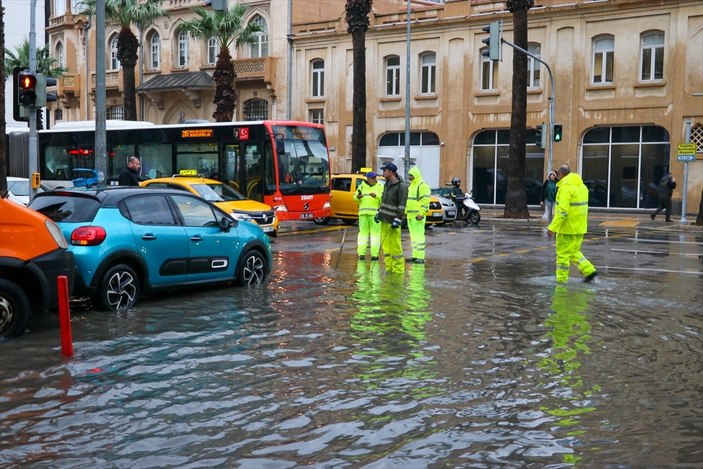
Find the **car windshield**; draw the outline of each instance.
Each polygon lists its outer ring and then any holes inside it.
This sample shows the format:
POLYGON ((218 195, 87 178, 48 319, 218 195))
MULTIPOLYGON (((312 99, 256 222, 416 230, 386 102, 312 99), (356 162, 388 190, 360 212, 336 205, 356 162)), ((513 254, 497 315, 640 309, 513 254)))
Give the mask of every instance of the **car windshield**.
POLYGON ((235 201, 246 200, 245 196, 228 186, 223 184, 207 184, 203 183, 201 184, 193 184, 192 187, 201 197, 210 202, 235 201))
POLYGON ((8 188, 13 195, 18 196, 29 196, 29 185, 27 180, 21 180, 19 181, 8 181, 8 188))

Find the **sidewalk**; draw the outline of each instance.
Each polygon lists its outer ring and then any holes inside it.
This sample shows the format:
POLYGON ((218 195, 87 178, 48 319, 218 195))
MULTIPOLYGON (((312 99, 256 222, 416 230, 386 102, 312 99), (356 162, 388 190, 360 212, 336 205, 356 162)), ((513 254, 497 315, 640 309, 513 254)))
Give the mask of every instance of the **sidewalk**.
MULTIPOLYGON (((666 223, 664 214, 660 213, 655 220, 650 219, 652 211, 634 213, 606 211, 591 211, 589 213, 589 227, 599 226, 606 228, 635 228, 658 229, 669 231, 703 231, 703 226, 694 225, 697 215, 687 215, 687 224, 681 224, 679 216, 672 216, 673 223, 666 223)), ((547 223, 542 218, 542 210, 530 210, 530 219, 507 219, 503 217, 504 210, 501 206, 496 208, 481 208, 481 223, 502 224, 521 224, 546 227, 547 223)))

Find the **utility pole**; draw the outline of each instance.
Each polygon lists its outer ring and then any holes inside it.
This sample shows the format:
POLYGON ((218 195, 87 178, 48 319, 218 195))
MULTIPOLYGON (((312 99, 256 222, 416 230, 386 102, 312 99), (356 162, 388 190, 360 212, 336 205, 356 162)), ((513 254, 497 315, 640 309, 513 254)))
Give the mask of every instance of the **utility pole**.
POLYGON ((406 52, 405 95, 405 131, 404 154, 404 176, 407 181, 407 179, 410 167, 410 86, 410 69, 411 47, 411 1, 407 0, 407 11, 406 42, 406 52))
POLYGON ((96 52, 95 111, 95 146, 94 150, 95 162, 95 169, 98 173, 98 179, 99 183, 105 181, 108 174, 106 150, 106 112, 105 108, 106 100, 105 77, 105 54, 103 49, 105 42, 105 0, 96 0, 96 11, 95 15, 96 19, 96 52))
MULTIPOLYGON (((38 162, 37 164, 38 155, 37 118, 36 107, 33 104, 28 107, 29 130, 28 153, 29 160, 28 163, 29 192, 30 200, 36 196, 38 189, 32 182, 34 179, 34 175, 38 170, 38 162)), ((30 74, 36 76, 36 8, 37 0, 31 0, 30 5, 30 22, 29 45, 29 68, 30 74)))

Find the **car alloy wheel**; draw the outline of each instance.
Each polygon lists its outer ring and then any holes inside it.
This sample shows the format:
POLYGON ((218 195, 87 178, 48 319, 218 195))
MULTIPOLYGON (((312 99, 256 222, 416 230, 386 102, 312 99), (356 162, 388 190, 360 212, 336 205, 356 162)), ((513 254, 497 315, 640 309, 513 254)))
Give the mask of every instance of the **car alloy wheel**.
POLYGON ((263 255, 255 249, 247 252, 244 256, 239 269, 237 277, 237 283, 241 285, 262 284, 267 274, 266 265, 263 255))
POLYGON ((98 293, 97 298, 100 307, 106 310, 113 311, 128 309, 134 306, 138 299, 140 287, 138 278, 134 270, 128 266, 121 263, 110 268, 103 277, 98 293))

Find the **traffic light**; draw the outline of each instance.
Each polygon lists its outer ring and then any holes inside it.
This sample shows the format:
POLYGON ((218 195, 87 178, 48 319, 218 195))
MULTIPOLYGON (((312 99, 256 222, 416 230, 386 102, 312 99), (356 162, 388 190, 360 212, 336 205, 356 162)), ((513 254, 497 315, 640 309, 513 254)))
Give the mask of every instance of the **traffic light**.
POLYGON ((484 27, 481 30, 490 34, 487 38, 482 39, 482 43, 486 44, 486 48, 481 52, 484 57, 487 57, 491 60, 500 60, 501 41, 500 26, 500 21, 495 21, 484 27))
POLYGON ((554 124, 553 129, 553 140, 554 142, 558 142, 562 141, 562 125, 560 124, 554 124))
POLYGON ((545 149, 547 145, 546 146, 547 140, 547 125, 543 123, 535 129, 535 137, 534 144, 538 146, 541 149, 545 149))
POLYGON ((13 70, 13 118, 17 121, 29 122, 29 116, 28 107, 35 105, 37 97, 36 90, 37 81, 35 75, 26 70, 21 67, 15 67, 13 70))
POLYGON ((48 102, 52 102, 57 100, 57 94, 52 92, 53 93, 47 93, 47 87, 52 87, 57 85, 57 81, 56 78, 48 77, 42 74, 37 74, 36 77, 37 81, 36 88, 36 94, 37 96, 35 104, 36 107, 45 107, 48 102))

